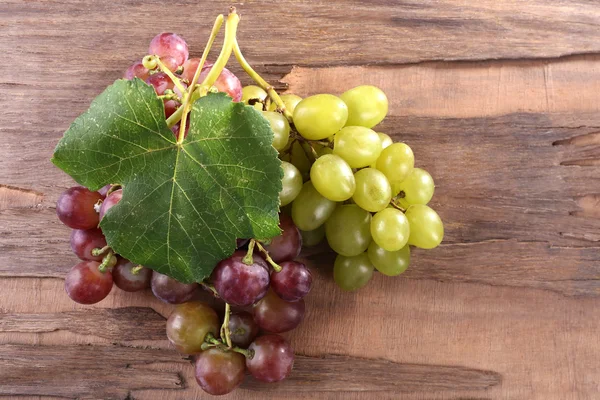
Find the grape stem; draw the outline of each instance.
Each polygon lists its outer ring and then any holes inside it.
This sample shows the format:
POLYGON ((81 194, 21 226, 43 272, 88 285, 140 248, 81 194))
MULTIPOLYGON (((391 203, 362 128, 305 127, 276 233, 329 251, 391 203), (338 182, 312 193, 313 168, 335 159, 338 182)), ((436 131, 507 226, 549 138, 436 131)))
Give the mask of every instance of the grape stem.
POLYGON ((282 267, 273 261, 268 252, 260 242, 255 240, 256 239, 252 239, 250 243, 255 242, 255 243, 258 248, 264 255, 266 260, 273 268, 276 272, 280 272, 282 269, 282 267))
POLYGON ((99 256, 106 252, 106 251, 110 250, 110 246, 106 246, 102 248, 93 248, 91 252, 92 256, 99 256))
POLYGON ((156 61, 157 65, 161 71, 167 75, 182 93, 187 89, 183 86, 183 85, 180 79, 173 74, 162 62, 158 56, 154 55, 150 55, 148 58, 152 61, 156 61))
POLYGON ((112 250, 109 250, 107 254, 104 257, 101 263, 98 267, 98 269, 99 271, 104 273, 108 267, 108 266, 111 262, 111 260, 114 256, 114 254, 112 250))
POLYGON ((219 297, 218 293, 213 285, 208 283, 202 282, 199 284, 211 292, 214 296, 218 298, 219 297))
POLYGON ((231 308, 229 303, 225 303, 225 310, 224 321, 221 327, 221 336, 222 340, 224 340, 229 349, 233 348, 230 336, 229 322, 230 318, 231 308))
POLYGON ((390 205, 395 208, 403 212, 404 214, 406 211, 406 209, 402 207, 394 201, 396 200, 394 199, 393 198, 390 202, 390 205))
POLYGON ((134 275, 140 274, 139 273, 144 267, 142 265, 138 265, 131 269, 131 273, 134 275))
POLYGON ((204 350, 215 347, 222 351, 226 352, 229 351, 233 351, 241 354, 245 356, 246 358, 251 359, 254 357, 254 350, 249 350, 243 349, 236 346, 233 346, 229 348, 221 341, 215 338, 212 333, 208 333, 205 338, 201 346, 201 349, 204 350))
POLYGON ((252 265, 254 262, 253 258, 253 254, 254 248, 256 244, 256 241, 252 239, 249 244, 248 246, 248 250, 246 255, 242 260, 243 263, 247 265, 252 265))

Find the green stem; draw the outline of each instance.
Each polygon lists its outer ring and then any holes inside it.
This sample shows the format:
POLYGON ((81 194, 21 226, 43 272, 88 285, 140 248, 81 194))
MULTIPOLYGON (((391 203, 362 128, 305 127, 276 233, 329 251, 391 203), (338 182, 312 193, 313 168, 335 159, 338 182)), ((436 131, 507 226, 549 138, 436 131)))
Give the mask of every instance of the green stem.
POLYGON ((259 249, 265 256, 266 261, 271 265, 276 272, 280 272, 282 269, 282 267, 273 261, 268 252, 261 244, 260 242, 256 241, 256 245, 259 249))
POLYGON ((202 282, 200 282, 200 285, 212 292, 215 297, 219 297, 218 293, 213 285, 208 283, 202 282))
POLYGON ((223 341, 224 339, 227 346, 227 347, 231 349, 233 347, 231 342, 229 324, 231 310, 230 305, 229 303, 225 303, 225 310, 224 321, 221 328, 221 337, 223 341))
POLYGON ((391 205, 395 208, 403 212, 404 214, 406 211, 406 209, 404 208, 395 201, 395 199, 393 199, 390 201, 390 205, 391 205))
POLYGON ((185 93, 186 89, 182 84, 181 80, 177 77, 164 65, 160 59, 160 58, 155 56, 156 61, 158 66, 161 70, 164 73, 170 78, 175 85, 179 89, 181 93, 185 93))
POLYGON ((246 255, 242 260, 243 263, 247 265, 252 265, 254 262, 253 257, 253 253, 256 242, 254 239, 251 239, 249 244, 248 246, 248 250, 246 255))
POLYGON ((104 257, 101 263, 98 268, 99 271, 104 273, 108 269, 112 267, 116 264, 116 257, 114 257, 114 254, 112 250, 109 250, 109 251, 104 257))
POLYGON ((144 267, 142 265, 138 265, 136 266, 130 270, 133 275, 137 275, 144 267))
POLYGON ((232 351, 239 353, 243 355, 248 359, 252 359, 253 358, 255 353, 254 350, 247 349, 243 349, 236 346, 236 347, 231 348, 232 351))
POLYGON ((92 256, 97 256, 101 255, 107 251, 110 250, 110 246, 106 246, 102 248, 94 248, 91 252, 92 256))

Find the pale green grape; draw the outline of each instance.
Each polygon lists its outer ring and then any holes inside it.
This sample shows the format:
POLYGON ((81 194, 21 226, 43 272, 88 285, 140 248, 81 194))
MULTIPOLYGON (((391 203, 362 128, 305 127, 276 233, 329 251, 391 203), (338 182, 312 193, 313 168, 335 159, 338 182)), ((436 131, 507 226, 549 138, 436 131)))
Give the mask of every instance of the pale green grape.
POLYGON ((410 235, 408 243, 414 246, 425 249, 431 249, 437 247, 443 239, 444 233, 443 223, 437 213, 431 208, 425 205, 416 204, 409 207, 406 212, 406 216, 410 225, 410 235))
POLYGON ((303 177, 303 180, 308 180, 311 167, 311 162, 307 156, 305 151, 302 147, 302 144, 298 141, 294 141, 291 148, 290 157, 289 162, 293 164, 301 173, 303 177))
POLYGON ((263 103, 267 97, 267 92, 261 88, 257 86, 253 85, 249 85, 242 88, 242 103, 249 104, 250 99, 256 99, 260 101, 256 103, 252 106, 258 110, 263 110, 263 103))
POLYGON ((348 119, 345 126, 362 126, 371 128, 381 122, 387 114, 388 110, 388 100, 384 92, 375 86, 364 85, 353 88, 347 91, 340 96, 348 107, 348 119))
POLYGON ((360 168, 365 167, 375 162, 382 151, 382 145, 378 134, 372 130, 368 128, 357 126, 347 126, 339 131, 335 136, 334 141, 334 149, 333 153, 343 158, 353 168, 360 168))
POLYGON ((290 135, 290 127, 288 122, 286 118, 281 114, 276 112, 270 111, 263 111, 262 113, 265 118, 269 121, 274 135, 273 143, 273 147, 279 151, 284 149, 288 143, 290 135))
POLYGON ((352 257, 348 257, 341 255, 337 255, 334 265, 334 279, 337 285, 344 290, 349 291, 356 290, 366 285, 372 277, 374 268, 366 252, 352 257))
POLYGON ((400 202, 403 207, 407 208, 411 205, 416 204, 427 204, 433 196, 434 190, 435 188, 433 179, 427 171, 419 168, 414 168, 413 171, 405 180, 398 184, 399 192, 403 192, 403 197, 400 198, 400 202))
POLYGON ((378 132, 379 133, 377 133, 381 141, 382 149, 384 149, 388 147, 393 144, 393 142, 392 138, 388 135, 387 134, 378 132))
POLYGON ((305 247, 310 247, 315 246, 322 242, 325 237, 325 226, 321 225, 320 227, 311 231, 306 231, 300 230, 302 238, 302 245, 305 247))
POLYGON ((336 133, 345 125, 348 115, 348 109, 345 103, 339 98, 330 94, 320 94, 305 98, 297 104, 293 114, 293 118, 296 129, 305 138, 311 140, 322 140, 336 133))
POLYGON ((280 203, 281 206, 285 206, 291 203, 297 196, 300 192, 303 185, 303 181, 302 176, 299 170, 292 164, 286 161, 282 161, 281 166, 283 170, 284 174, 282 180, 282 189, 279 195, 280 203))
POLYGON ((386 251, 397 251, 404 247, 409 240, 410 230, 409 221, 402 211, 392 208, 386 208, 373 216, 370 229, 374 241, 386 251))
POLYGON ((332 154, 327 154, 317 159, 312 166, 310 173, 311 180, 314 186, 319 193, 331 201, 343 201, 349 199, 354 193, 356 185, 353 172, 349 165, 341 158, 332 154))
POLYGON ((368 257, 376 269, 383 274, 389 276, 396 276, 406 271, 410 262, 410 249, 409 245, 404 246, 403 248, 397 251, 390 252, 385 250, 379 246, 373 241, 369 246, 368 251, 368 257))
POLYGON ((377 212, 382 210, 387 207, 391 200, 392 195, 390 183, 383 173, 373 168, 366 168, 358 171, 354 176, 356 184, 356 188, 352 200, 363 209, 372 212, 377 212))
POLYGON ((325 224, 326 237, 331 248, 337 253, 344 256, 356 256, 366 251, 371 241, 370 225, 371 223, 371 214, 367 211, 354 204, 338 206, 334 212, 325 224))
POLYGON ((324 197, 314 188, 313 184, 309 181, 304 184, 301 191, 292 204, 292 218, 296 226, 301 230, 309 231, 316 229, 324 223, 329 218, 336 208, 336 203, 324 197))
POLYGON ((377 169, 384 173, 390 182, 392 184, 401 182, 409 176, 414 167, 414 155, 410 147, 403 143, 395 143, 382 150, 382 151, 376 163, 377 169))
MULTIPOLYGON (((281 94, 280 97, 284 104, 287 110, 292 114, 293 114, 296 106, 302 99, 301 97, 294 94, 281 94)), ((269 111, 274 111, 277 109, 277 105, 273 102, 271 102, 269 106, 269 111)))

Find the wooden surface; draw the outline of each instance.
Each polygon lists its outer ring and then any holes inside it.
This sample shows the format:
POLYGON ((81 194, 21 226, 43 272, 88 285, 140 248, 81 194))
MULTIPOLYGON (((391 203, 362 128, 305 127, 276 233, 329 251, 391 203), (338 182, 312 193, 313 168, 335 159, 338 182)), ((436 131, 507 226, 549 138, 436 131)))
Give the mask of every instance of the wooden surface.
MULTIPOLYGON (((230 399, 598 399, 600 395, 600 6, 591 0, 291 1, 248 1, 237 7, 242 15, 240 43, 257 70, 279 87, 301 95, 323 92, 339 93, 361 83, 380 85, 390 97, 390 115, 379 129, 413 146, 418 164, 432 172, 438 186, 432 203, 446 223, 446 239, 436 251, 414 251, 412 268, 398 278, 377 275, 367 287, 355 293, 342 293, 332 283, 330 254, 308 257, 318 279, 307 303, 307 319, 289 336, 298 356, 293 376, 284 383, 268 386, 249 379, 230 399)), ((184 399, 207 398, 195 385, 191 366, 169 346, 164 334, 164 319, 171 310, 147 294, 129 294, 116 290, 96 307, 75 306, 64 293, 62 277, 75 261, 68 244, 69 230, 58 222, 53 208, 57 197, 72 181, 48 162, 55 144, 73 119, 134 60, 144 55, 151 36, 163 30, 175 30, 187 38, 193 54, 200 54, 214 17, 231 4, 223 1, 160 1, 0 0, 0 89, 0 395, 12 398, 184 399)))

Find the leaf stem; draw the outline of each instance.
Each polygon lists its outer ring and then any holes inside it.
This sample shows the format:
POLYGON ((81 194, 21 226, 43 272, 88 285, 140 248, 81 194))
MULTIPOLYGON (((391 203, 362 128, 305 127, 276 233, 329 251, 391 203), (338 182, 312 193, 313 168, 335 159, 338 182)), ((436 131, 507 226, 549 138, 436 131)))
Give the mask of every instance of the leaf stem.
POLYGON ((252 239, 256 244, 258 248, 265 256, 266 261, 271 265, 276 272, 280 272, 282 269, 282 267, 273 261, 268 252, 262 245, 261 243, 253 239, 252 239))

